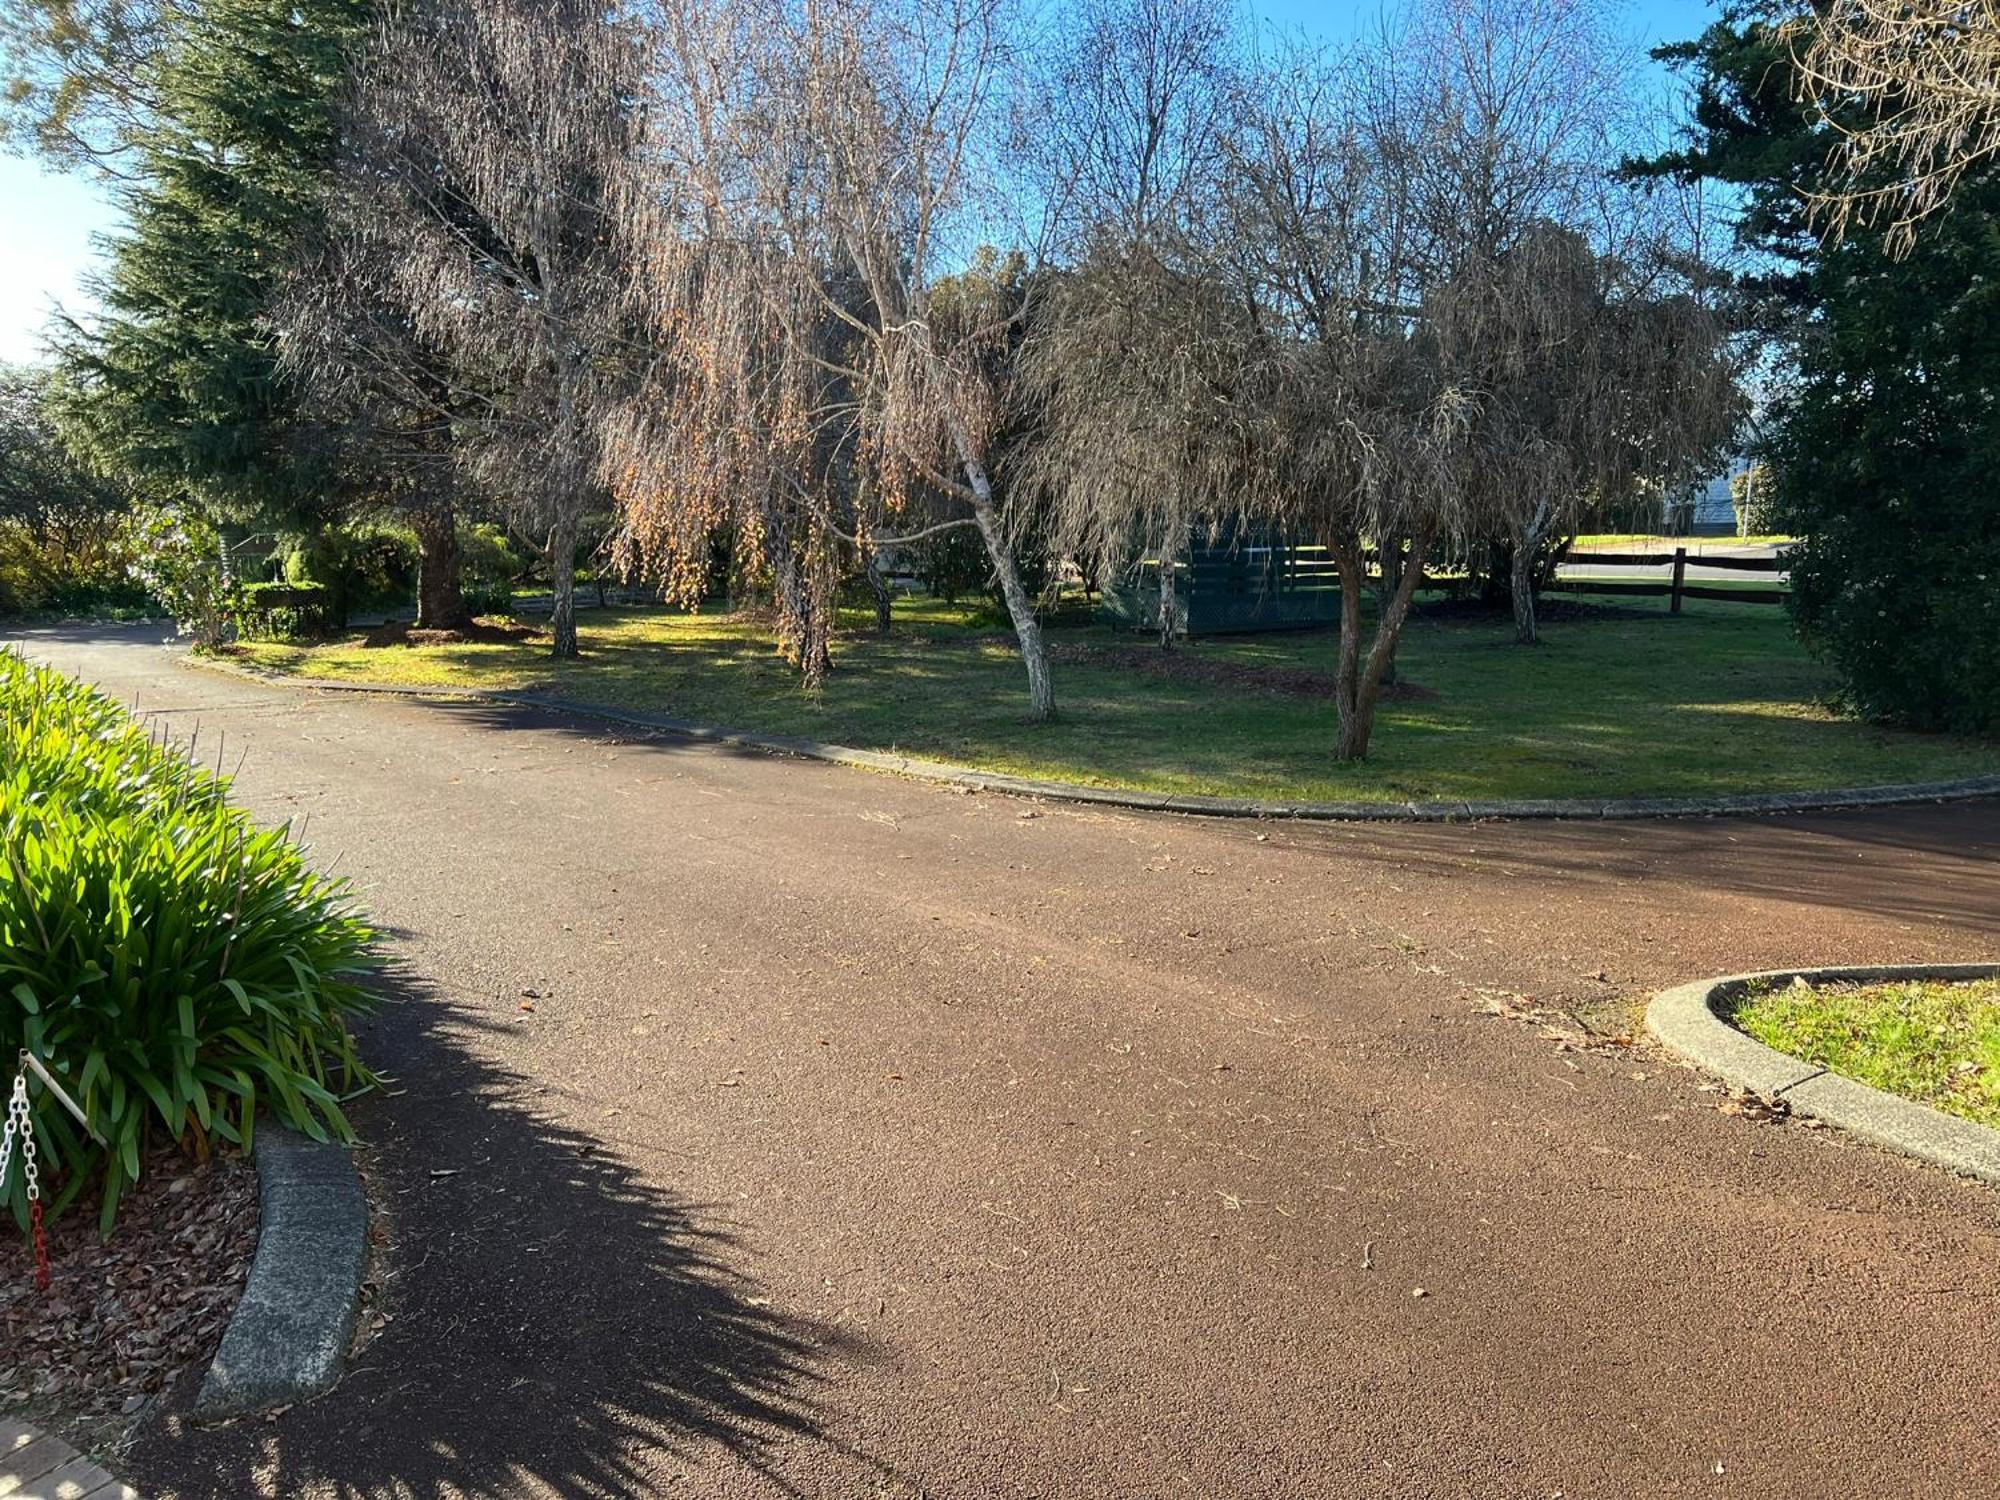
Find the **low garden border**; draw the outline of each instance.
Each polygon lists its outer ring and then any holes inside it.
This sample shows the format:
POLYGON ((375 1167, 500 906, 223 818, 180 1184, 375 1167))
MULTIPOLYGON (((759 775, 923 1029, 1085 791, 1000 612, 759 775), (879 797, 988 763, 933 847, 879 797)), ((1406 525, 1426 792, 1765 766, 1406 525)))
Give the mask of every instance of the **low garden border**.
POLYGON ((1841 982, 1870 983, 1903 979, 1970 980, 2000 976, 2000 963, 1813 968, 1769 971, 1705 979, 1659 993, 1649 1004, 1645 1021, 1652 1034, 1672 1051, 1732 1085, 1787 1102, 1794 1109, 1882 1147, 1925 1160, 2000 1187, 2000 1131, 1835 1074, 1759 1043, 1723 1020, 1719 1011, 1754 983, 1786 984, 1797 978, 1814 984, 1841 982))
POLYGON ((293 689, 434 700, 482 702, 568 713, 732 747, 822 761, 984 791, 1081 804, 1218 817, 1326 821, 1465 822, 1479 820, 1561 820, 1744 816, 1852 809, 2000 797, 2000 774, 1928 782, 1710 797, 1637 797, 1513 800, 1360 801, 1330 802, 1248 799, 1162 793, 1027 778, 790 736, 763 734, 541 694, 463 688, 343 682, 283 675, 217 659, 186 656, 183 661, 257 682, 293 689))
POLYGON ((257 1247, 245 1289, 195 1401, 196 1414, 210 1419, 295 1403, 329 1389, 341 1376, 355 1327, 367 1257, 368 1204, 350 1151, 338 1145, 316 1141, 267 1121, 258 1127, 253 1158, 259 1179, 261 1218, 257 1247))

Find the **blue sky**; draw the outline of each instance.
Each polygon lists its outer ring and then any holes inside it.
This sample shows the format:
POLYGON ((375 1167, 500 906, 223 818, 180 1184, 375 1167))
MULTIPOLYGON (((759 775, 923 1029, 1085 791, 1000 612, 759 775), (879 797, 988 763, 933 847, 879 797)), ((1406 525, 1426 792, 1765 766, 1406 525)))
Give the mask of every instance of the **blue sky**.
MULTIPOLYGON (((51 176, 25 160, 0 156, 0 363, 40 359, 40 332, 58 303, 74 313, 90 305, 81 281, 97 257, 93 237, 115 226, 116 216, 100 190, 79 178, 51 176)), ((1622 8, 1625 28, 1642 48, 1695 35, 1714 17, 1714 0, 1636 0, 1622 8)), ((1381 13, 1377 0, 1343 3, 1336 0, 1256 0, 1256 10, 1271 21, 1322 33, 1336 39, 1352 35, 1381 13)))

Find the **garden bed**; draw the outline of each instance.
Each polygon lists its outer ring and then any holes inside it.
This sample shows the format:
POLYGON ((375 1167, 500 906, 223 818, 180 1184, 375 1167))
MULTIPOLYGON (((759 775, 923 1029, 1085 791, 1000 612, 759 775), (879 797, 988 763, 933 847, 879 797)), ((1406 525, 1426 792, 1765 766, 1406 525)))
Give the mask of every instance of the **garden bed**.
POLYGON ((33 1256, 10 1225, 0 1233, 0 1416, 26 1419, 100 1459, 115 1455, 155 1401, 190 1396, 213 1356, 242 1291, 256 1245, 259 1223, 258 1182, 251 1165, 232 1154, 195 1165, 168 1148, 154 1152, 138 1185, 124 1196, 114 1237, 101 1239, 87 1211, 72 1211, 48 1225, 52 1285, 46 1294, 37 1289, 33 1256))
POLYGON ((288 829, 261 829, 228 800, 229 782, 89 688, 11 654, 0 654, 0 1060, 33 1056, 40 1071, 24 1084, 38 1170, 32 1181, 18 1150, 0 1182, 0 1414, 30 1417, 96 1452, 190 1365, 205 1364, 241 1291, 258 1232, 257 1178, 242 1155, 275 1120, 318 1138, 349 1136, 341 1102, 373 1081, 356 1053, 348 1021, 371 1010, 372 933, 353 910, 347 886, 314 871, 288 829), (36 1206, 47 1214, 52 1284, 41 1293, 24 1226, 36 1206))

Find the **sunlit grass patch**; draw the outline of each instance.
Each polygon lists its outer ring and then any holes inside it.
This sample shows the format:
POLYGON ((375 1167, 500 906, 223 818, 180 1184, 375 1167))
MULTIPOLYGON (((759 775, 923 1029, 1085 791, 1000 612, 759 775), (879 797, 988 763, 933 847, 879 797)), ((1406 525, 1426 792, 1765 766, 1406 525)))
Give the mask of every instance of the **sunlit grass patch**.
POLYGON ((1789 985, 1753 992, 1737 1004, 1730 1018, 1738 1027, 1765 1044, 1833 1072, 1988 1125, 2000 1126, 2000 978, 1966 982, 1912 980, 1866 985, 1789 985))
POLYGON ((1193 640, 1165 665, 1145 637, 1076 622, 1050 629, 1060 718, 1051 725, 1029 719, 1021 664, 1005 631, 974 608, 899 598, 895 635, 878 639, 850 612, 825 691, 809 696, 773 649, 768 623, 746 615, 618 609, 581 614, 582 660, 553 662, 538 641, 369 648, 359 636, 315 647, 250 644, 244 654, 266 668, 320 679, 543 692, 598 704, 953 761, 1015 774, 1159 791, 1295 800, 1536 798, 1737 793, 1918 781, 2000 771, 2000 747, 1991 742, 1889 731, 1842 718, 1824 706, 1831 684, 1775 610, 1716 602, 1692 603, 1681 616, 1636 608, 1550 620, 1540 647, 1515 646, 1506 620, 1423 614, 1407 628, 1397 665, 1418 691, 1383 702, 1369 761, 1353 766, 1333 760, 1334 705, 1311 688, 1334 667, 1334 637, 1315 631, 1193 640))

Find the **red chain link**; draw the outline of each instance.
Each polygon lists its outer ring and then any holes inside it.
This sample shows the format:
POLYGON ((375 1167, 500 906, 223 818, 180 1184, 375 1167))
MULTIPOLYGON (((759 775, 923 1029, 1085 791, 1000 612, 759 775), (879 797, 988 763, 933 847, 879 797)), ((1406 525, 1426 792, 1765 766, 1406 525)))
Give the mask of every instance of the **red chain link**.
POLYGON ((51 1271, 50 1260, 43 1223, 43 1209, 40 1200, 30 1202, 30 1219, 36 1262, 36 1282, 38 1290, 45 1293, 51 1289, 51 1271))

